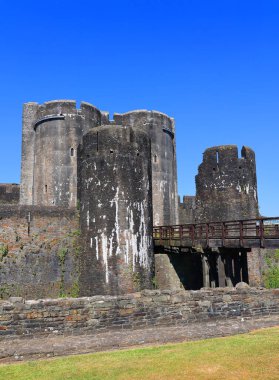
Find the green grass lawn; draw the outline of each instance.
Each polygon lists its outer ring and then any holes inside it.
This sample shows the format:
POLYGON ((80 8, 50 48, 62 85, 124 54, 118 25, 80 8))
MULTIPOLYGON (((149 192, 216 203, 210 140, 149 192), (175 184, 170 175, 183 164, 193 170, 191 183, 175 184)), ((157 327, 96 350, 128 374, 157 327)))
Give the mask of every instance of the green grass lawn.
POLYGON ((156 380, 209 379, 232 380, 243 379, 247 380, 266 379, 279 379, 279 328, 269 328, 246 334, 223 338, 210 339, 201 341, 172 344, 161 346, 116 351, 75 356, 71 356, 55 359, 33 361, 24 363, 0 366, 0 379, 11 380, 36 380, 40 379, 49 380, 60 380, 73 379, 77 380, 98 379, 104 380, 125 379, 129 380, 140 379, 156 380))

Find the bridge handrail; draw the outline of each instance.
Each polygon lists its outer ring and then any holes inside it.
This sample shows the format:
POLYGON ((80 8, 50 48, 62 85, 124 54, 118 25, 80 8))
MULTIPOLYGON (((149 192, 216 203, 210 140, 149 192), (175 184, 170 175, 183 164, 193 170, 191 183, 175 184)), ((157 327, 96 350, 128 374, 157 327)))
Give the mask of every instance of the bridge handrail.
POLYGON ((206 245, 209 246, 209 240, 215 239, 222 240, 222 246, 224 246, 226 240, 234 239, 239 240, 239 245, 243 246, 245 240, 256 240, 260 241, 260 244, 263 248, 265 239, 279 239, 279 217, 260 217, 252 219, 253 218, 248 219, 213 222, 191 223, 166 226, 153 226, 153 236, 154 240, 164 241, 169 239, 169 245, 174 240, 179 240, 181 241, 186 239, 191 241, 194 247, 196 241, 206 240, 206 245), (264 224, 267 222, 271 222, 274 221, 278 221, 278 223, 274 223, 264 224))
MULTIPOLYGON (((278 220, 279 223, 279 216, 277 217, 261 217, 245 219, 231 220, 219 221, 201 222, 192 223, 178 224, 170 225, 173 227, 185 226, 198 225, 214 224, 231 223, 243 222, 254 221, 259 221, 278 220)), ((157 226, 153 226, 153 228, 168 227, 170 226, 168 225, 159 225, 157 226)))

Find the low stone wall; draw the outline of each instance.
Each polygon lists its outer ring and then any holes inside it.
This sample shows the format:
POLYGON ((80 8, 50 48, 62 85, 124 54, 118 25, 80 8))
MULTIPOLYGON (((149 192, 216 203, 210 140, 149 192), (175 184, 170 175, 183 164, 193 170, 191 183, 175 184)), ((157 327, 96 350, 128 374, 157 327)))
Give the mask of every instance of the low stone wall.
POLYGON ((279 314, 279 289, 271 290, 252 288, 247 287, 238 289, 230 288, 203 289, 199 291, 157 291, 145 290, 140 293, 136 293, 123 296, 100 296, 77 298, 33 300, 26 301, 21 298, 12 297, 7 301, 0 301, 0 337, 18 337, 63 334, 67 335, 82 334, 119 329, 132 329, 167 325, 171 326, 199 322, 236 317, 255 317, 279 314))

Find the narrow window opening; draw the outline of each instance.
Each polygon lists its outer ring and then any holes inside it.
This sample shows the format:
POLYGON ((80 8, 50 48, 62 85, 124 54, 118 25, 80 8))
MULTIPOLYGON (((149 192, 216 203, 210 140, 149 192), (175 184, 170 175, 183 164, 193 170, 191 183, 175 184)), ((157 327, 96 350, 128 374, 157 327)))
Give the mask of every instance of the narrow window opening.
POLYGON ((47 193, 47 185, 45 185, 45 193, 47 193))
POLYGON ((137 152, 137 156, 139 156, 139 152, 137 152))
POLYGON ((154 163, 158 162, 157 161, 157 155, 154 155, 154 163))
POLYGON ((113 150, 110 150, 111 155, 113 152, 113 150))
POLYGON ((74 148, 71 148, 70 151, 71 157, 75 156, 74 155, 74 148))

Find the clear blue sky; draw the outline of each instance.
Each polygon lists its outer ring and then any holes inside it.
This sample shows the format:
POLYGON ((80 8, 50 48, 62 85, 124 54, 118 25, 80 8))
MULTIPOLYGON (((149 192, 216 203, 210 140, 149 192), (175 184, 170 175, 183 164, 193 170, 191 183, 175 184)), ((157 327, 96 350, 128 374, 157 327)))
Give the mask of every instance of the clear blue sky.
POLYGON ((141 108, 159 110, 176 118, 179 186, 179 194, 195 194, 194 180, 203 152, 207 147, 224 144, 248 145, 256 151, 259 196, 262 215, 279 215, 278 191, 279 187, 278 153, 279 137, 279 0, 239 0, 161 0, 73 1, 69 0, 23 1, 16 0, 12 2, 2 1, 0 7, 0 33, 1 47, 0 76, 1 90, 0 115, 1 119, 0 182, 19 182, 20 172, 21 122, 22 103, 30 101, 42 102, 54 99, 73 99, 87 101, 111 113, 141 108))

